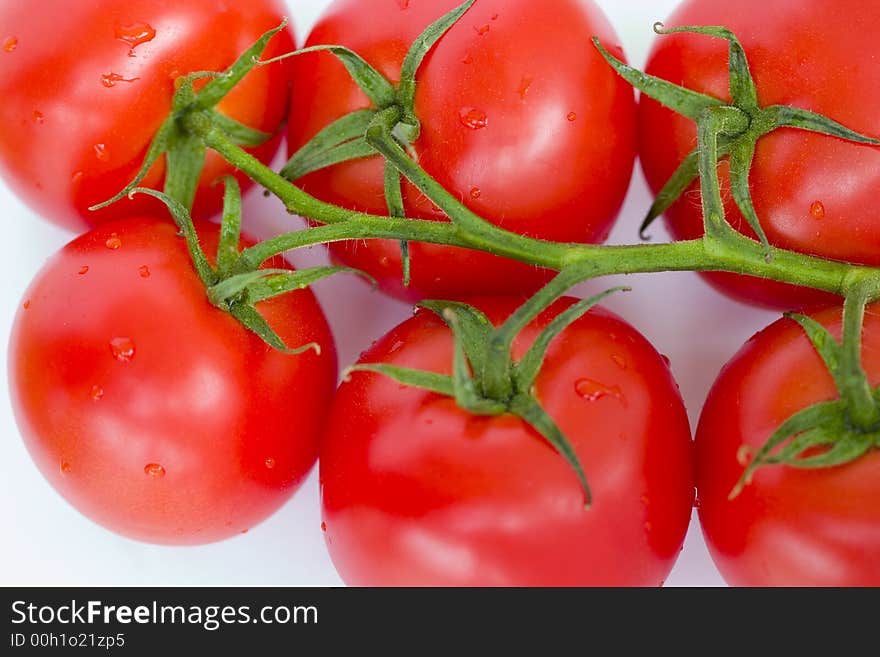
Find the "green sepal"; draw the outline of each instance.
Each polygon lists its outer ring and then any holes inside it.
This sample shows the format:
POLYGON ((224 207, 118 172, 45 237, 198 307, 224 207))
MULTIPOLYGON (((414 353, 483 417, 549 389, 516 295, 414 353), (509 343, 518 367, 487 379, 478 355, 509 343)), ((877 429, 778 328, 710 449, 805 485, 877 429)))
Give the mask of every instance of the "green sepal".
POLYGON ((223 279, 234 266, 238 258, 242 219, 242 206, 240 186, 234 176, 223 176, 220 180, 224 185, 224 193, 223 212, 216 260, 218 276, 223 279))
POLYGON ((799 324, 824 363, 839 389, 841 384, 839 377, 840 368, 843 357, 843 348, 841 344, 825 327, 815 320, 807 316, 796 313, 786 313, 785 317, 799 324))
POLYGON ((519 417, 536 431, 564 458, 575 472, 585 497, 585 508, 589 508, 592 503, 592 494, 583 467, 575 450, 553 419, 532 396, 518 395, 511 401, 510 412, 519 417))
POLYGON ((166 156, 166 172, 163 190, 165 194, 176 200, 188 210, 192 209, 201 174, 206 158, 206 148, 202 140, 176 129, 171 132, 167 145, 166 156))
POLYGON ((722 100, 684 88, 657 77, 646 74, 623 62, 606 50, 597 37, 593 37, 591 41, 603 57, 619 75, 637 90, 676 112, 697 121, 704 110, 710 107, 720 106, 724 104, 722 100))
POLYGON ((257 64, 272 37, 282 31, 287 25, 286 18, 279 26, 266 32, 251 46, 239 56, 235 62, 220 75, 206 85, 196 96, 196 104, 203 109, 209 109, 214 107, 234 89, 239 83, 257 64))
POLYGON ((632 291, 627 287, 616 287, 584 300, 579 301, 555 317, 538 336, 522 359, 514 365, 514 378, 517 390, 522 393, 527 393, 531 388, 541 368, 552 340, 573 323, 610 295, 624 291, 632 291))
POLYGON ((331 266, 323 266, 293 271, 287 270, 275 271, 250 284, 247 288, 247 298, 250 303, 255 303, 282 295, 292 291, 304 289, 321 280, 340 273, 347 273, 359 276, 377 286, 375 279, 365 272, 351 267, 331 266))
POLYGON ((433 23, 417 37, 411 46, 404 60, 401 70, 401 77, 397 92, 398 100, 405 113, 414 117, 414 109, 416 86, 416 74, 426 56, 453 25, 471 8, 476 0, 469 0, 452 10, 433 23))
POLYGON ((319 52, 328 52, 332 54, 341 62, 357 85, 378 108, 385 108, 395 103, 396 93, 394 86, 378 71, 358 54, 347 47, 336 45, 315 45, 282 55, 272 59, 258 62, 262 65, 270 64, 288 58, 305 54, 319 52))
POLYGON ((729 159, 730 165, 730 172, 731 194, 739 210, 766 250, 766 258, 770 258, 770 244, 758 217, 752 201, 749 179, 756 148, 756 141, 745 140, 735 144, 731 150, 729 159))
POLYGON ((288 348, 280 337, 257 310, 248 304, 234 304, 227 311, 250 331, 254 333, 272 348, 290 355, 301 354, 313 349, 317 354, 321 355, 321 346, 314 342, 295 348, 288 348))
POLYGON ((373 372, 386 376, 403 385, 422 389, 452 398, 455 396, 451 376, 410 368, 405 368, 384 364, 359 364, 348 368, 343 374, 344 381, 353 372, 373 372))
MULTIPOLYGON (((406 214, 402 192, 402 177, 400 173, 390 162, 386 161, 384 165, 384 193, 389 216, 395 218, 405 218, 406 214)), ((411 276, 411 262, 408 241, 400 241, 400 247, 402 260, 403 280, 404 287, 409 287, 411 276)))
POLYGON ((247 126, 216 111, 211 111, 211 122, 225 133, 234 144, 245 147, 256 147, 261 145, 268 141, 273 135, 247 126))
POLYGON ((450 328, 458 331, 467 358, 475 372, 480 373, 484 369, 486 355, 485 346, 494 330, 493 325, 482 311, 472 306, 462 302, 438 300, 425 300, 416 305, 429 310, 439 316, 450 328))
POLYGON ((218 280, 217 274, 208 260, 201 246, 188 209, 175 199, 161 192, 148 188, 134 188, 130 194, 142 193, 158 199, 165 204, 185 239, 196 271, 205 286, 211 288, 218 280))
POLYGON ((296 180, 307 174, 346 160, 340 158, 343 153, 350 159, 373 155, 377 152, 363 140, 364 133, 378 111, 374 109, 353 112, 338 119, 323 129, 293 155, 279 173, 289 180, 296 180), (341 150, 344 146, 348 150, 341 150))
POLYGON ((741 43, 732 31, 722 26, 681 26, 669 29, 665 29, 661 23, 656 23, 653 30, 659 35, 666 35, 676 33, 683 33, 700 34, 718 38, 728 41, 729 47, 729 86, 733 104, 746 111, 759 109, 757 92, 747 59, 741 43))
POLYGON ((880 140, 858 133, 827 117, 807 110, 788 106, 775 105, 767 107, 762 111, 768 116, 768 122, 775 127, 789 127, 835 137, 855 143, 867 145, 880 145, 880 140))

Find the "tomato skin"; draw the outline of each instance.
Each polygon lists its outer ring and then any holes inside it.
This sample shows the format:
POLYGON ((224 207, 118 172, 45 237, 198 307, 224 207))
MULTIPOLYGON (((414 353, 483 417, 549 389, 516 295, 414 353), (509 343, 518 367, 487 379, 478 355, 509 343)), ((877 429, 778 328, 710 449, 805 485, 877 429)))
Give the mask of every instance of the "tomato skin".
MULTIPOLYGON (((175 77, 194 71, 223 70, 266 31, 280 24, 285 6, 277 0, 256 0, 246 3, 228 3, 217 0, 107 0, 100 2, 73 2, 50 0, 42 5, 43 12, 34 12, 26 0, 9 0, 0 5, 1 38, 15 38, 13 50, 0 51, 0 126, 0 174, 23 201, 48 220, 78 232, 107 220, 140 213, 159 213, 165 211, 155 199, 142 195, 92 214, 87 208, 110 198, 127 185, 140 167, 152 138, 170 111, 175 77), (46 16, 52 16, 52 38, 47 38, 46 16)), ((279 128, 287 111, 290 75, 285 64, 256 69, 217 106, 223 114, 276 137, 250 152, 266 163, 271 160, 280 144, 279 128)), ((217 177, 234 171, 218 156, 210 152, 195 204, 196 216, 210 216, 222 208, 222 187, 210 187, 217 177)), ((266 57, 295 49, 292 33, 289 29, 272 38, 266 57)), ((144 182, 145 186, 161 188, 164 177, 164 157, 144 182)), ((248 178, 239 174, 240 183, 249 184, 248 178)))
MULTIPOLYGON (((745 46, 762 105, 787 104, 822 113, 863 134, 877 135, 876 108, 880 99, 880 66, 874 56, 880 25, 880 5, 849 0, 834 3, 817 0, 773 0, 769 3, 756 0, 686 0, 664 25, 669 28, 680 25, 725 25, 735 32, 745 46)), ((852 144, 830 137, 785 128, 759 140, 750 180, 755 208, 772 245, 828 258, 880 266, 880 212, 875 201, 880 178, 880 150, 852 144)), ((659 36, 648 61, 647 72, 703 93, 729 99, 726 42, 697 35, 659 36)), ((657 192, 697 142, 694 123, 643 97, 639 106, 640 158, 649 184, 657 192)), ((840 302, 827 294, 728 274, 706 274, 707 279, 732 297, 765 306, 788 308, 840 302)), ((675 239, 693 239, 703 234, 697 183, 664 215, 675 239)), ((731 199, 727 163, 720 170, 727 219, 743 233, 752 234, 731 199)))
MULTIPOLYGON (((880 452, 875 450, 848 465, 827 469, 801 470, 785 466, 760 467, 753 480, 734 501, 727 498, 745 468, 737 458, 743 446, 759 449, 779 426, 793 414, 816 403, 839 397, 830 375, 801 328, 792 321, 783 318, 755 336, 727 364, 712 388, 701 416, 696 437, 696 451, 699 515, 708 547, 724 579, 733 586, 880 586, 880 510, 876 503, 880 490, 880 452)), ((880 382, 880 319, 869 310, 865 324, 863 362, 873 387, 880 382)), ((811 314, 840 338, 841 312, 839 306, 811 314)))
MULTIPOLYGON (((601 242, 606 238, 627 191, 635 154, 635 111, 632 90, 617 77, 588 42, 595 33, 620 56, 619 39, 592 0, 553 0, 541 3, 524 0, 480 0, 449 31, 426 58, 417 76, 416 111, 422 122, 422 136, 413 144, 421 166, 471 209, 493 223, 511 231, 545 239, 578 242, 601 242)), ((404 289, 399 244, 385 240, 332 245, 330 250, 340 261, 370 272, 384 290, 402 299, 450 298, 476 294, 518 293, 541 286, 552 273, 484 254, 450 247, 412 244, 412 286, 404 289)), ((337 43, 352 48, 396 84, 407 48, 427 26, 460 3, 456 0, 412 1, 404 8, 394 0, 335 0, 310 34, 306 45, 337 43)), ((293 63, 293 76, 298 93, 288 123, 288 148, 292 154, 333 120, 371 104, 332 55, 319 53, 298 57, 293 63)), ((374 157, 327 168, 296 181, 306 190, 327 202, 385 215, 382 158, 374 157)), ((408 182, 403 191, 407 216, 445 221, 445 215, 408 182)))
MULTIPOLYGON (((286 355, 272 350, 227 314, 210 305, 174 224, 155 218, 134 218, 107 223, 67 245, 49 261, 30 287, 15 322, 8 352, 13 409, 26 446, 43 475, 74 507, 99 524, 128 537, 163 544, 200 544, 235 536, 265 519, 292 495, 315 462, 320 427, 334 390, 336 365, 333 340, 322 311, 308 290, 260 303, 257 307, 290 346, 318 342, 323 352, 286 355)), ((198 226, 207 250, 216 250, 218 227, 206 223, 198 226)))
MULTIPOLYGON (((468 415, 449 398, 401 385, 377 374, 356 372, 337 391, 320 454, 323 514, 328 548, 342 579, 350 585, 511 586, 553 585, 658 585, 666 578, 681 548, 693 506, 692 447, 687 417, 671 372, 651 345, 629 325, 606 310, 595 309, 555 339, 536 384, 537 397, 577 449, 593 491, 593 506, 585 511, 583 493, 570 466, 536 433, 514 417, 485 418, 468 415), (597 398, 591 401, 576 391, 576 382, 597 398), (588 386, 607 385, 605 395, 588 386)), ((452 334, 432 312, 420 311, 365 351, 361 362, 384 362, 450 373, 452 357, 452 334)), ((552 306, 516 340, 515 355, 521 356, 542 327, 573 302, 570 298, 552 306)), ((485 297, 474 302, 495 324, 508 316, 523 299, 485 297)))

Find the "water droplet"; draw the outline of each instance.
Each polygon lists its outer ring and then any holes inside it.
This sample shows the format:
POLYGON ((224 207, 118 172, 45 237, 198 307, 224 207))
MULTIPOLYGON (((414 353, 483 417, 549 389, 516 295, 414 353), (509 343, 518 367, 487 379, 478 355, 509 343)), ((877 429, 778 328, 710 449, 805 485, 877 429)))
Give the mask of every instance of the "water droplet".
POLYGON ((270 457, 265 460, 265 467, 268 469, 274 469, 276 465, 276 460, 270 457))
POLYGON ((162 465, 155 463, 149 463, 144 467, 144 471, 148 476, 159 478, 164 477, 166 473, 165 469, 162 465))
POLYGON ((327 531, 327 527, 326 522, 321 522, 321 530, 322 532, 326 532, 327 531))
POLYGON ((88 273, 90 269, 88 265, 83 265, 78 271, 78 275, 82 276, 88 273))
POLYGON ((130 50, 128 54, 130 57, 134 57, 134 49, 138 46, 153 40, 156 35, 156 31, 148 23, 131 23, 133 24, 117 25, 115 31, 115 38, 127 44, 130 50))
POLYGON ((18 41, 17 37, 10 36, 3 40, 3 48, 5 52, 10 53, 16 49, 18 45, 18 41))
POLYGON ((463 64, 468 65, 472 63, 472 56, 469 52, 462 61, 463 64))
POLYGON ((71 470, 71 465, 67 462, 61 462, 60 466, 60 470, 62 474, 66 474, 70 472, 71 470))
POLYGON ((611 357, 612 361, 621 369, 625 370, 629 368, 626 361, 622 356, 615 354, 614 353, 611 357))
POLYGON ((482 36, 486 34, 490 31, 490 26, 487 24, 480 26, 475 26, 474 29, 479 36, 482 36))
POLYGON ((99 143, 93 146, 94 153, 96 158, 100 161, 105 162, 109 160, 109 153, 107 152, 105 144, 99 143))
POLYGON ((459 114, 461 123, 466 127, 474 130, 478 130, 487 127, 488 123, 488 119, 485 112, 471 107, 465 107, 460 110, 459 114))
POLYGON ((108 249, 114 250, 118 250, 122 245, 121 239, 116 232, 110 234, 112 235, 106 240, 105 245, 108 249))
POLYGON ((520 98, 524 100, 534 80, 530 77, 525 76, 521 79, 518 91, 520 98))
POLYGON ((81 171, 77 171, 72 174, 71 179, 72 184, 76 185, 80 184, 85 174, 81 171))
POLYGON ((410 0, 397 0, 397 3, 400 9, 401 10, 405 10, 409 8, 410 4, 410 0))
POLYGON ((482 194, 482 191, 477 187, 473 187, 470 191, 469 193, 471 198, 476 200, 480 198, 482 194))
POLYGON ((391 263, 390 258, 386 256, 382 256, 379 261, 380 266, 383 268, 387 268, 389 267, 391 263))
POLYGON ((29 300, 25 300, 23 304, 23 306, 24 310, 25 310, 29 309, 31 305, 31 301, 29 300))
POLYGON ((101 386, 93 385, 90 391, 90 396, 94 401, 98 401, 103 398, 104 394, 104 390, 101 386))
POLYGON ((499 17, 499 16, 498 12, 491 17, 492 22, 493 21, 496 21, 499 17))
POLYGON ((741 445, 737 451, 736 457, 738 462, 741 466, 747 466, 751 461, 755 452, 751 446, 747 445, 741 445))
POLYGON ((817 220, 823 220, 826 216, 826 210, 824 205, 821 201, 817 201, 811 204, 810 213, 813 218, 817 220))
POLYGON ((575 384, 575 390, 578 395, 587 401, 594 402, 608 396, 611 396, 623 402, 624 397, 620 387, 616 385, 611 387, 588 378, 579 379, 575 384))
POLYGON ((248 533, 249 531, 249 529, 245 529, 240 532, 243 535, 248 533))
POLYGON ((38 111, 39 110, 34 110, 33 115, 33 119, 34 123, 40 124, 44 123, 45 118, 42 112, 38 111))
POLYGON ((132 83, 138 80, 140 78, 126 78, 123 76, 112 72, 101 75, 101 82, 104 87, 109 88, 115 87, 118 82, 132 83))
POLYGON ((130 338, 124 337, 118 337, 110 340, 110 349, 115 359, 121 362, 130 362, 133 360, 136 351, 134 342, 130 338))
POLYGON ((661 358, 667 368, 671 368, 671 361, 669 357, 664 354, 661 354, 661 358))
POLYGON ((148 266, 146 265, 142 265, 139 269, 139 276, 142 278, 148 278, 151 276, 151 272, 148 266))
POLYGON ((577 118, 577 114, 574 112, 569 112, 566 117, 569 122, 575 122, 577 118))

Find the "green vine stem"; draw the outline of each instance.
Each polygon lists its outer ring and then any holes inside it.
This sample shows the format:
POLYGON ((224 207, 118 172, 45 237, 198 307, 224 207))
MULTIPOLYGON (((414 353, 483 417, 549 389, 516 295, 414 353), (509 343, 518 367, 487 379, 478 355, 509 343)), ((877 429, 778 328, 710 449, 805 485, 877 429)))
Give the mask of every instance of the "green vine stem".
POLYGON ((280 199, 288 211, 327 225, 280 235, 244 251, 241 257, 250 267, 286 251, 316 244, 359 239, 389 239, 449 245, 481 250, 557 271, 577 264, 583 280, 609 275, 673 271, 725 271, 750 275, 817 289, 844 296, 854 278, 876 281, 871 301, 880 296, 880 269, 829 260, 763 245, 730 229, 721 240, 711 234, 701 239, 663 244, 641 244, 617 246, 547 242, 508 232, 487 222, 464 206, 416 163, 387 135, 372 130, 369 137, 386 158, 421 191, 451 217, 451 222, 418 220, 360 213, 320 201, 297 187, 236 145, 206 117, 194 112, 185 118, 186 128, 229 162, 280 199))

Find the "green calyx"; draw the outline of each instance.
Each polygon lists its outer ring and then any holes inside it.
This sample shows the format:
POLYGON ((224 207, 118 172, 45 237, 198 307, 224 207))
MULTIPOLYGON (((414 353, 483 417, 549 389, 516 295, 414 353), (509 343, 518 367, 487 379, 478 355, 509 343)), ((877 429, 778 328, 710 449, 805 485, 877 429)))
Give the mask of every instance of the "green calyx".
MULTIPOLYGON (((440 39, 467 11, 476 0, 468 0, 430 25, 412 44, 401 67, 399 83, 395 86, 358 54, 343 46, 321 45, 306 48, 259 64, 267 64, 287 57, 316 52, 328 52, 336 56, 373 104, 372 108, 345 115, 322 130, 294 154, 281 171, 281 175, 292 181, 318 170, 344 162, 376 155, 377 151, 364 137, 371 126, 380 124, 387 128, 394 139, 404 150, 412 155, 412 145, 420 135, 421 125, 415 111, 416 75, 425 57, 440 39)), ((384 172, 384 190, 389 216, 400 219, 406 216, 402 193, 402 177, 397 168, 386 162, 384 172)), ((405 287, 410 283, 410 262, 408 242, 401 240, 401 247, 405 287)))
POLYGON ((237 146, 252 147, 257 146, 270 139, 271 135, 246 126, 216 111, 215 106, 228 95, 252 69, 272 38, 286 27, 286 22, 267 32, 238 58, 225 72, 208 71, 191 73, 175 80, 176 90, 172 103, 172 111, 162 124, 150 145, 141 167, 133 180, 113 198, 89 209, 94 211, 110 205, 130 195, 144 179, 149 171, 161 156, 166 155, 166 168, 164 194, 178 202, 187 210, 191 210, 201 174, 204 167, 206 148, 203 140, 186 129, 186 121, 198 121, 204 130, 218 130, 237 146), (199 92, 194 91, 194 81, 207 78, 211 79, 199 92))
POLYGON ((856 285, 846 297, 843 320, 843 338, 840 342, 823 326, 811 318, 793 313, 785 315, 801 326, 832 376, 839 394, 839 399, 816 404, 797 413, 783 423, 753 456, 730 496, 732 500, 750 483, 756 471, 763 467, 780 464, 801 468, 824 468, 842 465, 858 459, 871 449, 880 448, 880 388, 872 389, 861 363, 862 333, 866 302, 877 293, 872 286, 856 285))
POLYGON ((827 117, 801 108, 777 105, 762 107, 759 103, 757 91, 742 44, 731 31, 724 27, 688 26, 666 29, 659 23, 654 26, 656 34, 691 33, 723 39, 729 43, 729 83, 731 102, 696 92, 634 69, 613 56, 594 38, 593 43, 605 59, 621 76, 642 93, 695 122, 698 128, 698 146, 684 160, 659 193, 642 224, 640 231, 643 238, 650 225, 673 204, 699 176, 702 182, 705 229, 708 237, 726 239, 732 230, 726 224, 717 178, 717 165, 721 159, 728 158, 730 169, 731 195, 738 208, 764 247, 766 259, 771 257, 768 239, 755 211, 749 185, 749 178, 758 139, 780 128, 792 128, 810 131, 866 145, 880 145, 880 141, 855 132, 827 117))
POLYGON ((129 194, 142 193, 150 195, 164 202, 187 244, 195 270, 205 287, 208 300, 215 306, 233 316, 246 328, 262 339, 268 346, 288 354, 299 354, 311 350, 321 354, 320 344, 312 343, 297 347, 290 348, 259 312, 256 307, 257 303, 297 290, 301 290, 322 279, 341 272, 353 273, 370 278, 364 273, 350 268, 326 266, 294 271, 289 269, 243 266, 239 247, 242 218, 240 186, 232 176, 222 179, 225 183, 224 208, 216 259, 213 266, 203 249, 189 212, 181 203, 169 195, 148 188, 135 188, 129 194))
POLYGON ((401 383, 453 398, 462 409, 479 416, 515 415, 531 427, 559 453, 571 466, 584 492, 586 506, 591 505, 591 492, 582 466, 573 447, 551 416, 543 409, 535 396, 534 384, 553 339, 607 296, 628 288, 616 288, 574 304, 556 316, 536 338, 524 356, 515 362, 512 355, 513 339, 544 310, 564 293, 579 274, 564 271, 496 328, 480 310, 465 303, 448 301, 424 301, 418 305, 437 314, 451 328, 454 338, 453 372, 451 376, 385 364, 366 364, 353 366, 348 372, 368 371, 380 373, 401 383))

